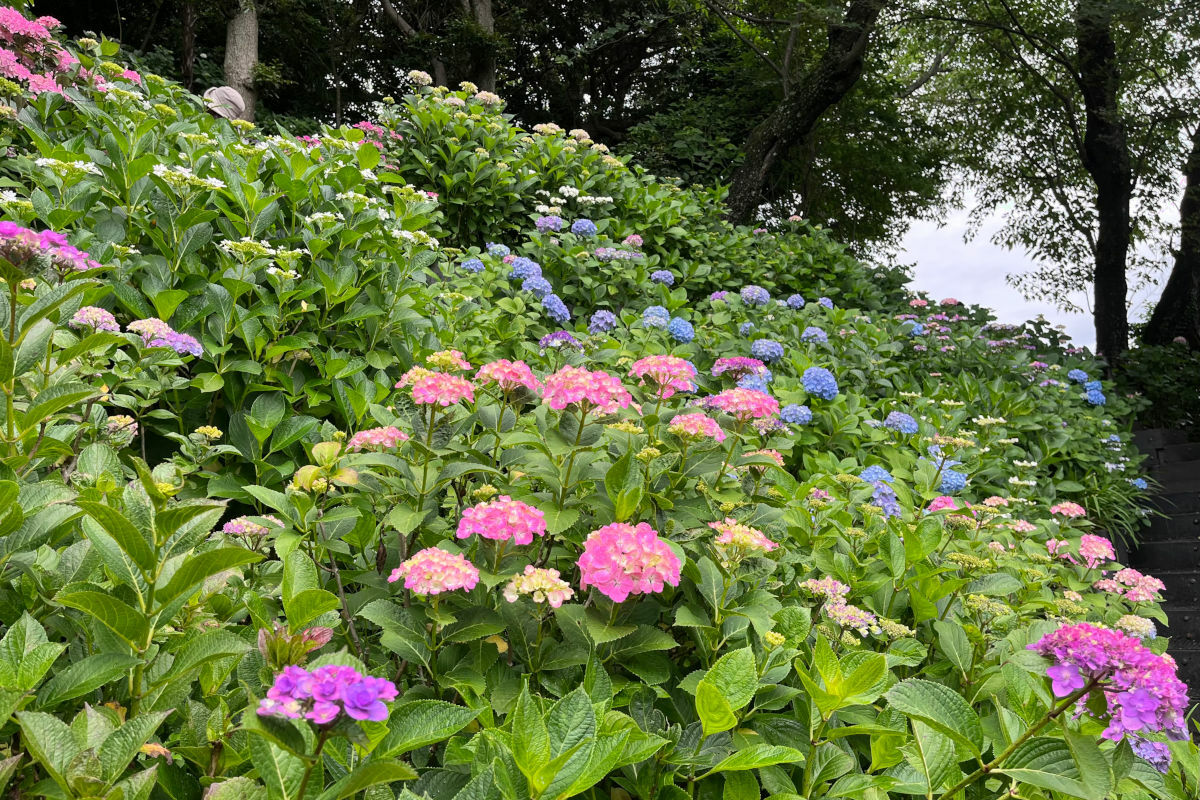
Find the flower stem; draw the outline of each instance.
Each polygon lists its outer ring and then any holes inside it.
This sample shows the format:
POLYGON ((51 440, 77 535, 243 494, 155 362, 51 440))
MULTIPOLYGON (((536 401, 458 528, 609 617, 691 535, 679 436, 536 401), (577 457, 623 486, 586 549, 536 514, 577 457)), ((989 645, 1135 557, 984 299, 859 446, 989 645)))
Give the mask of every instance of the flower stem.
POLYGON ((318 742, 312 758, 307 767, 298 790, 297 797, 303 799, 305 795, 308 784, 315 766, 319 763, 322 751, 329 734, 328 730, 322 730, 318 736, 318 742))

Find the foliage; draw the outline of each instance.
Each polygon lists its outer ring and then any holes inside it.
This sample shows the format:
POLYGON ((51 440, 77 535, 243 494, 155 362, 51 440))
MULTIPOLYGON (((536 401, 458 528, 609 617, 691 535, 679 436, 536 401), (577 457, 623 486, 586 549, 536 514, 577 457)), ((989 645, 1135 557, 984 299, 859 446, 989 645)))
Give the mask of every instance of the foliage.
POLYGON ((1143 405, 1138 410, 1138 423, 1145 428, 1171 428, 1189 431, 1194 439, 1200 429, 1200 356, 1185 345, 1177 343, 1165 346, 1142 346, 1131 350, 1116 379, 1122 393, 1141 396, 1143 405))
POLYGON ((1102 531, 1132 531, 1140 521, 1137 465, 1124 421, 1132 408, 1044 323, 998 326, 984 310, 904 294, 901 275, 854 261, 822 232, 792 222, 772 231, 728 227, 715 196, 658 182, 575 132, 521 130, 488 94, 426 87, 380 109, 380 121, 300 139, 209 118, 196 99, 160 78, 103 66, 114 45, 83 44, 82 65, 110 77, 107 90, 24 93, 0 134, 17 154, 3 164, 0 336, 0 567, 0 786, 44 798, 563 798, 594 793, 635 797, 991 797, 1012 787, 1030 799, 1194 796, 1196 746, 1179 739, 1181 698, 1151 620, 1165 621, 1154 578, 1119 568, 1102 531), (1150 665, 1131 686, 1107 686, 1123 667, 1078 671, 1071 653, 1050 660, 1027 647, 1082 620, 1119 629, 1124 655, 1150 665))

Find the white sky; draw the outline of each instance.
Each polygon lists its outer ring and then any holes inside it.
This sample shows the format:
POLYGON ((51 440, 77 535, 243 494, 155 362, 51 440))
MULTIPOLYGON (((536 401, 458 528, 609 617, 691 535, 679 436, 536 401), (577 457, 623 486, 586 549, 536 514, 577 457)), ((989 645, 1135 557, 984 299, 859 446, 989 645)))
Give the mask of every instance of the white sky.
MULTIPOLYGON (((982 305, 993 309, 1000 322, 1016 323, 1035 317, 1040 313, 1055 324, 1064 324, 1075 345, 1094 348, 1094 328, 1090 313, 1073 314, 1060 311, 1047 302, 1027 300, 1005 280, 1007 275, 1027 270, 1033 263, 1023 252, 999 247, 989 240, 1000 225, 999 220, 986 222, 970 242, 964 241, 968 220, 968 211, 951 212, 941 226, 934 222, 915 221, 902 241, 899 262, 915 264, 911 286, 917 290, 925 290, 935 299, 952 296, 965 303, 982 305)), ((1143 319, 1146 301, 1158 298, 1158 287, 1150 287, 1135 295, 1130 313, 1131 321, 1143 319)), ((1084 294, 1079 292, 1074 298, 1076 303, 1085 308, 1091 308, 1084 294)))

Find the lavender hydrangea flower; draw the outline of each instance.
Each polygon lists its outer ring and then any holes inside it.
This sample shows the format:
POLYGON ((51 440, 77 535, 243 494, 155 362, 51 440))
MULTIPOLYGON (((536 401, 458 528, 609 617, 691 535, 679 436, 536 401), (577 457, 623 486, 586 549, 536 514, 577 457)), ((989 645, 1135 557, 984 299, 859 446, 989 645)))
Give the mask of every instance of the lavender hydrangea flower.
POLYGON ((540 275, 536 275, 525 279, 522 283, 522 290, 530 292, 540 299, 548 295, 553 293, 553 288, 549 281, 540 275))
POLYGON ((710 302, 726 301, 730 292, 723 290, 719 290, 711 293, 709 297, 710 302))
POLYGON ((565 225, 565 220, 559 216, 553 215, 547 216, 539 216, 535 222, 535 226, 538 231, 543 232, 549 231, 554 232, 558 232, 562 230, 565 225))
POLYGON ((564 302, 556 294, 550 293, 541 298, 542 305, 547 314, 551 319, 560 324, 564 324, 570 320, 570 313, 564 302))
POLYGON ((651 282, 662 284, 668 287, 674 286, 675 281, 675 277, 669 270, 656 270, 649 275, 651 282))
POLYGON ((823 307, 829 309, 833 309, 834 307, 833 301, 827 297, 822 297, 818 299, 817 303, 823 307))
POLYGON ((540 265, 532 260, 524 257, 517 257, 511 261, 510 265, 511 269, 508 277, 511 280, 523 280, 533 277, 541 277, 542 273, 540 265))
POLYGON ((799 310, 805 307, 805 299, 799 294, 791 294, 786 300, 786 305, 793 310, 799 310))
POLYGON ((581 218, 573 222, 571 226, 570 231, 578 236, 589 237, 596 235, 598 230, 594 222, 585 218, 581 218))
POLYGON ((479 258, 471 258, 460 263, 460 268, 469 273, 475 274, 481 272, 486 268, 484 264, 479 258))
POLYGON ((779 416, 782 421, 790 424, 805 425, 811 423, 813 416, 811 409, 806 405, 796 404, 792 403, 784 406, 781 410, 779 416))
POLYGON ((884 427, 897 432, 910 435, 918 433, 919 429, 918 423, 911 415, 897 411, 891 411, 883 421, 884 427))
POLYGON ((1069 371, 1068 370, 1067 377, 1071 380, 1081 384, 1088 382, 1089 378, 1088 374, 1082 370, 1077 368, 1069 371))
POLYGON ((882 466, 876 465, 872 465, 862 470, 859 475, 861 480, 871 483, 879 483, 877 482, 891 483, 894 479, 890 472, 882 466))
POLYGON ((956 493, 965 488, 967 480, 967 476, 963 473, 948 469, 943 469, 939 486, 939 491, 943 494, 947 495, 956 493))
POLYGON ((644 309, 642 322, 645 327, 650 328, 666 329, 670 322, 670 314, 666 308, 662 306, 656 305, 644 309))
POLYGON ((746 305, 753 306, 759 306, 767 304, 770 299, 770 295, 763 287, 751 284, 742 288, 740 294, 742 300, 746 305))
POLYGON ((739 327, 739 334, 742 336, 748 336, 755 328, 754 323, 750 322, 743 322, 739 327))
POLYGON ((606 310, 599 310, 594 313, 590 319, 588 329, 589 333, 595 334, 604 333, 613 330, 617 324, 617 318, 613 312, 606 310))
POLYGON ((811 343, 824 344, 828 342, 828 335, 823 329, 811 326, 805 329, 801 335, 801 341, 811 343))
POLYGON ((389 716, 386 703, 396 699, 399 691, 391 681, 363 675, 351 667, 330 665, 317 668, 311 672, 296 666, 288 666, 278 675, 256 710, 259 716, 278 716, 294 719, 302 718, 321 726, 333 725, 343 714, 352 720, 382 722, 389 716))
POLYGON ((771 363, 784 357, 784 349, 783 345, 776 341, 771 339, 758 339, 751 344, 750 355, 766 363, 771 363))
POLYGON ((490 255, 498 257, 503 257, 509 255, 511 251, 507 246, 499 243, 486 243, 486 252, 490 255))
POLYGON ((539 341, 540 350, 569 348, 579 350, 583 350, 583 345, 569 332, 560 330, 553 332, 542 337, 539 341))

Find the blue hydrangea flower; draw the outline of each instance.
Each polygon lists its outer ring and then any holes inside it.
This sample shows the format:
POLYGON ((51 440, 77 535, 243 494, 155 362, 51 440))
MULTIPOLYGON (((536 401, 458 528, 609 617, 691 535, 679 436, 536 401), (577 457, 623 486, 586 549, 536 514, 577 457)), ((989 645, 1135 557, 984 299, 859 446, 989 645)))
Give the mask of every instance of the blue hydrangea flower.
POLYGON ((809 367, 803 374, 801 380, 807 393, 829 401, 838 396, 839 390, 836 379, 829 370, 819 367, 809 367))
POLYGON ((1172 755, 1168 745, 1162 742, 1155 742, 1136 735, 1124 737, 1130 742, 1133 751, 1136 755, 1146 761, 1158 771, 1164 774, 1169 773, 1172 760, 1172 755))
POLYGON ((739 327, 739 334, 742 336, 748 336, 755 328, 754 323, 750 322, 743 322, 739 327))
POLYGON ((510 262, 511 269, 508 277, 511 280, 523 280, 533 277, 541 277, 542 273, 540 265, 530 259, 522 257, 518 257, 510 262))
POLYGON ((590 320, 588 328, 589 333, 595 334, 604 333, 613 330, 617 324, 617 319, 613 312, 606 310, 599 310, 594 313, 590 320))
POLYGON ((864 481, 871 483, 885 482, 889 483, 895 480, 889 471, 881 466, 873 465, 866 468, 860 472, 859 477, 864 481))
POLYGON ((656 304, 645 309, 642 320, 645 327, 651 328, 666 329, 670 321, 670 314, 666 308, 656 304))
POLYGON ((690 343, 694 338, 694 329, 691 323, 680 317, 674 317, 670 321, 667 327, 667 332, 670 337, 676 341, 683 344, 690 343))
POLYGON ((482 272, 485 268, 485 266, 481 260, 476 258, 472 258, 461 262, 460 268, 469 273, 477 273, 482 272))
POLYGON ((551 293, 544 296, 541 300, 544 310, 551 319, 560 324, 568 322, 571 318, 570 313, 562 299, 555 294, 551 293))
POLYGON ((673 286, 675 282, 675 277, 669 270, 658 270, 651 273, 650 280, 653 282, 665 285, 669 287, 673 286))
POLYGON ((1071 380, 1081 384, 1085 383, 1089 380, 1089 376, 1085 371, 1076 368, 1071 370, 1067 373, 1067 377, 1071 380))
POLYGON ((805 342, 824 344, 828 342, 828 335, 823 329, 811 326, 805 329, 801 335, 801 340, 805 342))
POLYGON ((1148 489, 1148 483, 1144 478, 1137 478, 1129 479, 1129 483, 1139 490, 1144 490, 1148 489))
POLYGON ((780 359, 784 356, 784 349, 783 345, 776 341, 771 339, 758 339, 752 343, 750 351, 751 356, 760 360, 766 363, 771 363, 780 359))
POLYGON ((872 500, 872 504, 881 508, 884 517, 891 517, 900 516, 902 512, 896 495, 893 489, 886 483, 882 481, 873 482, 874 488, 872 500))
POLYGON ((539 341, 539 346, 543 351, 547 349, 554 349, 571 348, 579 350, 583 350, 583 345, 570 333, 566 331, 556 331, 542 337, 539 341))
POLYGON ((739 379, 737 386, 738 388, 754 390, 765 393, 769 392, 768 382, 762 375, 756 374, 748 374, 739 379))
POLYGON ((833 309, 834 307, 833 301, 827 297, 822 297, 818 299, 817 303, 822 306, 828 309, 833 309))
POLYGON ((948 469, 944 469, 941 474, 941 481, 939 485, 939 491, 943 494, 952 494, 960 491, 966 486, 967 476, 963 473, 948 469))
POLYGON ((585 237, 590 237, 597 234, 597 227, 593 221, 585 218, 581 218, 572 223, 570 230, 574 234, 585 237))
POLYGON ((915 434, 919 432, 919 426, 915 418, 906 413, 895 411, 888 414, 883 423, 884 427, 905 434, 915 434))
POLYGON ((509 255, 511 251, 506 245, 498 243, 487 243, 485 248, 488 254, 497 257, 503 257, 509 255))
POLYGON ((918 322, 910 320, 906 320, 901 327, 909 336, 922 336, 925 332, 924 326, 918 322))
POLYGON ((813 415, 808 406, 794 403, 783 406, 781 410, 779 416, 782 421, 791 424, 806 425, 812 421, 813 415))
POLYGON ((1086 398, 1087 402, 1094 406, 1102 406, 1106 404, 1106 396, 1098 389, 1091 389, 1086 392, 1086 398))
POLYGON ((799 294, 791 294, 786 300, 786 305, 793 310, 801 310, 805 305, 805 299, 799 294))
POLYGON ((558 216, 553 215, 547 216, 539 216, 534 224, 538 231, 544 232, 546 231, 557 232, 562 230, 565 224, 565 220, 558 216))
POLYGON ((1117 443, 1121 442, 1121 438, 1119 434, 1110 434, 1107 438, 1107 442, 1117 443))
POLYGON ((525 279, 522 283, 522 290, 533 293, 536 297, 541 298, 553 293, 553 288, 549 281, 540 275, 536 275, 525 279))
POLYGON ((769 293, 762 287, 755 285, 747 285, 741 289, 740 295, 742 300, 746 305, 755 306, 759 306, 767 304, 770 299, 769 293))

